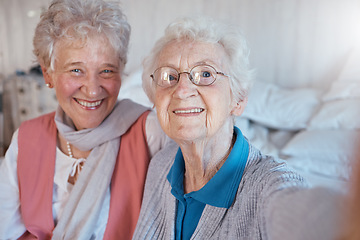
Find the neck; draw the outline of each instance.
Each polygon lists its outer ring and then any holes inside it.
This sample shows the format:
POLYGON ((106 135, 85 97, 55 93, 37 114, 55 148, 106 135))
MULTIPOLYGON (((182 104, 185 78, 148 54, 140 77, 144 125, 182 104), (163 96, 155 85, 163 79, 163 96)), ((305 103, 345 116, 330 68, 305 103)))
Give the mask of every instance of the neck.
POLYGON ((208 141, 195 142, 184 144, 179 144, 183 154, 185 165, 184 188, 184 192, 187 193, 201 189, 216 173, 222 166, 228 157, 231 151, 235 138, 232 131, 227 135, 221 134, 221 137, 216 139, 212 139, 208 141))
POLYGON ((61 151, 67 155, 74 158, 82 158, 86 159, 87 158, 91 151, 82 151, 78 149, 74 146, 70 144, 66 141, 64 137, 61 136, 61 134, 58 134, 58 145, 61 151))

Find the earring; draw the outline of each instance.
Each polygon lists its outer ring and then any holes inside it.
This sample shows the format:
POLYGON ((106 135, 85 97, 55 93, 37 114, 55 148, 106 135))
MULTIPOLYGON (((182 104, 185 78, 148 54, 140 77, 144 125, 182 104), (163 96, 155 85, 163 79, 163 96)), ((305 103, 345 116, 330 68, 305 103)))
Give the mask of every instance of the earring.
POLYGON ((46 85, 49 89, 50 88, 52 87, 50 83, 46 83, 46 85))

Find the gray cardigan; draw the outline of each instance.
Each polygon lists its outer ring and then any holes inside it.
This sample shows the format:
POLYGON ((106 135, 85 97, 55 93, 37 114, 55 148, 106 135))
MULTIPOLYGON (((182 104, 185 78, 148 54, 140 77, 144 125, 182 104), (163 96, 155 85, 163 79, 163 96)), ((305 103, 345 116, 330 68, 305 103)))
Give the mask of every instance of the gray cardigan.
MULTIPOLYGON (((285 164, 277 161, 273 157, 263 155, 250 144, 248 161, 233 204, 229 209, 206 205, 198 224, 191 239, 282 239, 314 239, 318 240, 323 239, 330 240, 334 237, 337 222, 336 211, 331 210, 337 203, 337 194, 327 189, 308 189, 306 184, 302 177, 287 168, 285 164), (323 203, 320 205, 315 203, 319 201, 323 203)), ((166 177, 173 163, 178 147, 175 143, 171 143, 163 150, 158 153, 151 161, 148 172, 142 206, 138 223, 134 234, 133 239, 174 239, 175 229, 176 198, 171 193, 171 187, 166 177)))

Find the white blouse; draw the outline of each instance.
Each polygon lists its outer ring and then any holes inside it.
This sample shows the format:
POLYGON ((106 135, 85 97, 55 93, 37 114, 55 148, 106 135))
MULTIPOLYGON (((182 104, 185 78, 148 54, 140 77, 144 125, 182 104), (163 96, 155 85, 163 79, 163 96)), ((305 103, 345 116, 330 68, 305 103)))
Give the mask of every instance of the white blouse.
MULTIPOLYGON (((0 239, 18 239, 26 230, 20 214, 20 207, 18 183, 17 172, 18 134, 18 129, 13 136, 11 144, 4 158, 0 163, 0 235, 0 239)), ((53 197, 53 211, 54 223, 56 224, 61 215, 70 195, 73 185, 68 182, 68 178, 77 159, 69 157, 57 147, 56 154, 54 182, 53 197)), ((154 112, 148 115, 146 122, 146 131, 147 139, 151 157, 165 145, 168 139, 161 129, 154 112)), ((102 239, 105 231, 108 217, 110 201, 110 188, 109 186, 96 227, 93 234, 94 239, 102 239)))

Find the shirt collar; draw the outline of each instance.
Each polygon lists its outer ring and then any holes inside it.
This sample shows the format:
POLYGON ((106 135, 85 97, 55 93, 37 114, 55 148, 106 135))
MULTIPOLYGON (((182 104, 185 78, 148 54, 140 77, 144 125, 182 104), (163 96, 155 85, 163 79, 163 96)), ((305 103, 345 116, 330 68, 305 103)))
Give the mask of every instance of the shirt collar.
POLYGON ((185 169, 185 165, 182 153, 180 148, 179 148, 175 157, 174 163, 173 164, 167 176, 167 178, 170 183, 172 188, 171 192, 174 196, 178 198, 183 196, 184 195, 183 184, 183 180, 185 169))
MULTIPOLYGON (((232 204, 235 198, 235 196, 245 168, 249 153, 249 144, 238 128, 234 126, 234 131, 236 136, 236 140, 232 149, 227 159, 223 165, 204 187, 197 191, 185 194, 203 203, 217 207, 229 208, 232 204)), ((172 194, 177 198, 184 195, 183 184, 183 180, 185 168, 183 156, 179 147, 172 167, 169 172, 167 178, 172 187, 172 194)))

